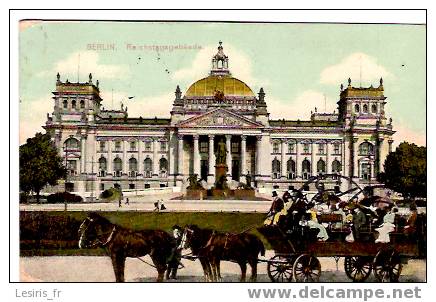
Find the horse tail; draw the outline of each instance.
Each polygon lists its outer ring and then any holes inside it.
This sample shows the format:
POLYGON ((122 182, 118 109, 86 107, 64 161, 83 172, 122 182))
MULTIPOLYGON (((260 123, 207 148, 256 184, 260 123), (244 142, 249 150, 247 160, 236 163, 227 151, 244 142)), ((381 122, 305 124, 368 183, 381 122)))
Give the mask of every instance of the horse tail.
POLYGON ((259 251, 261 255, 261 256, 265 256, 265 248, 263 243, 260 239, 256 237, 256 238, 258 242, 259 251))

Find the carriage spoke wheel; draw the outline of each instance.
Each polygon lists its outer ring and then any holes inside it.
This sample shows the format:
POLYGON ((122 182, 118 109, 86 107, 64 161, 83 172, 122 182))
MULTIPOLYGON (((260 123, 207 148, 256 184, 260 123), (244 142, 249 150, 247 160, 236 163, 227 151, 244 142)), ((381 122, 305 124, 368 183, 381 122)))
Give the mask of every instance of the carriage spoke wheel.
POLYGON ((280 255, 275 255, 268 261, 267 266, 267 272, 269 277, 272 282, 292 282, 292 270, 293 258, 280 255))
POLYGON ((345 257, 344 262, 344 269, 347 276, 355 282, 362 282, 366 280, 370 276, 372 269, 372 257, 354 256, 349 257, 345 257))
POLYGON ((401 273, 402 267, 401 260, 399 255, 392 247, 387 249, 381 249, 377 254, 374 259, 373 266, 374 274, 376 278, 379 282, 398 282, 401 273))
POLYGON ((315 257, 311 255, 305 254, 301 254, 295 261, 293 267, 293 280, 297 282, 318 282, 321 274, 321 265, 319 260, 315 257))

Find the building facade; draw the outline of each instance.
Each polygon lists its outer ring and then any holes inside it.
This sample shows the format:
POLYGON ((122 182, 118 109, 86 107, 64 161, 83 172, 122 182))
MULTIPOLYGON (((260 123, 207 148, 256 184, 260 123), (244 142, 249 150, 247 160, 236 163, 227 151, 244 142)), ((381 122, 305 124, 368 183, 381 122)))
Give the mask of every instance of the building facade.
POLYGON ((232 187, 245 180, 245 176, 249 174, 256 187, 262 188, 298 186, 313 175, 336 173, 350 177, 358 183, 374 182, 377 174, 383 170, 383 163, 392 146, 392 121, 385 116, 386 99, 381 78, 378 87, 352 87, 350 78, 346 87, 341 85, 337 112, 327 113, 312 112, 310 120, 269 119, 266 94, 262 87, 256 95, 248 85, 230 74, 229 61, 220 42, 218 51, 212 58, 212 67, 208 76, 195 82, 183 93, 177 85, 170 118, 129 117, 127 107, 119 110, 103 110, 98 80, 95 84, 90 73, 88 82, 80 83, 63 82, 57 74, 56 89, 53 93, 54 109, 53 114, 47 116, 46 131, 51 134, 69 170, 65 185, 68 190, 84 195, 91 192, 97 196, 101 191, 119 185, 123 190, 178 186, 185 189, 189 175, 197 174, 205 186, 210 187, 215 183, 215 153, 218 142, 225 142, 227 151, 228 182, 232 187))

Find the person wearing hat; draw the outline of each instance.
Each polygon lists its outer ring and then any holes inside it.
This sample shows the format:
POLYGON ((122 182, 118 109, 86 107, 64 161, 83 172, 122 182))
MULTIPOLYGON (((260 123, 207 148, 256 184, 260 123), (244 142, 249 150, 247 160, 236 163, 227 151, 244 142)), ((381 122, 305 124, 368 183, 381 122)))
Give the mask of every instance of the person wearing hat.
POLYGON ((273 202, 267 215, 267 217, 264 223, 266 225, 270 225, 274 224, 274 219, 275 215, 279 213, 283 208, 284 207, 284 203, 283 201, 278 195, 276 191, 274 191, 272 192, 273 202))
POLYGON ((388 211, 383 218, 383 222, 379 227, 375 229, 379 234, 378 238, 375 241, 375 243, 386 243, 390 242, 390 238, 389 234, 395 230, 395 217, 398 210, 397 208, 393 207, 392 203, 391 205, 388 206, 389 213, 388 211))
POLYGON ((358 204, 355 204, 353 214, 352 225, 353 235, 355 240, 359 241, 361 238, 361 232, 365 225, 366 225, 367 221, 365 213, 363 212, 358 204))
POLYGON ((404 233, 409 236, 416 232, 416 222, 418 217, 417 208, 416 204, 412 203, 411 203, 409 207, 410 213, 407 220, 406 225, 404 228, 404 233))
POLYGON ((174 245, 172 249, 171 253, 168 259, 167 260, 168 267, 166 273, 166 279, 177 279, 176 277, 178 268, 181 258, 181 249, 179 248, 182 238, 182 229, 179 225, 174 225, 172 228, 174 241, 174 245))

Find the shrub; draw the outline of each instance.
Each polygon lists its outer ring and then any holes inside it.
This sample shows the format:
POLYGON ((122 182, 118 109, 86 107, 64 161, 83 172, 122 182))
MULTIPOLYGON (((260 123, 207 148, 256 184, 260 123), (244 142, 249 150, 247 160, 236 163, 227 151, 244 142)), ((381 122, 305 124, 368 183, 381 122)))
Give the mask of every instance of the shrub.
POLYGON ((47 198, 47 203, 66 203, 64 202, 71 203, 79 203, 83 201, 83 199, 81 196, 77 195, 67 192, 60 192, 49 195, 47 198))
POLYGON ((114 188, 109 188, 101 193, 99 197, 101 199, 105 199, 109 201, 116 200, 118 200, 120 196, 121 193, 118 189, 114 188))

